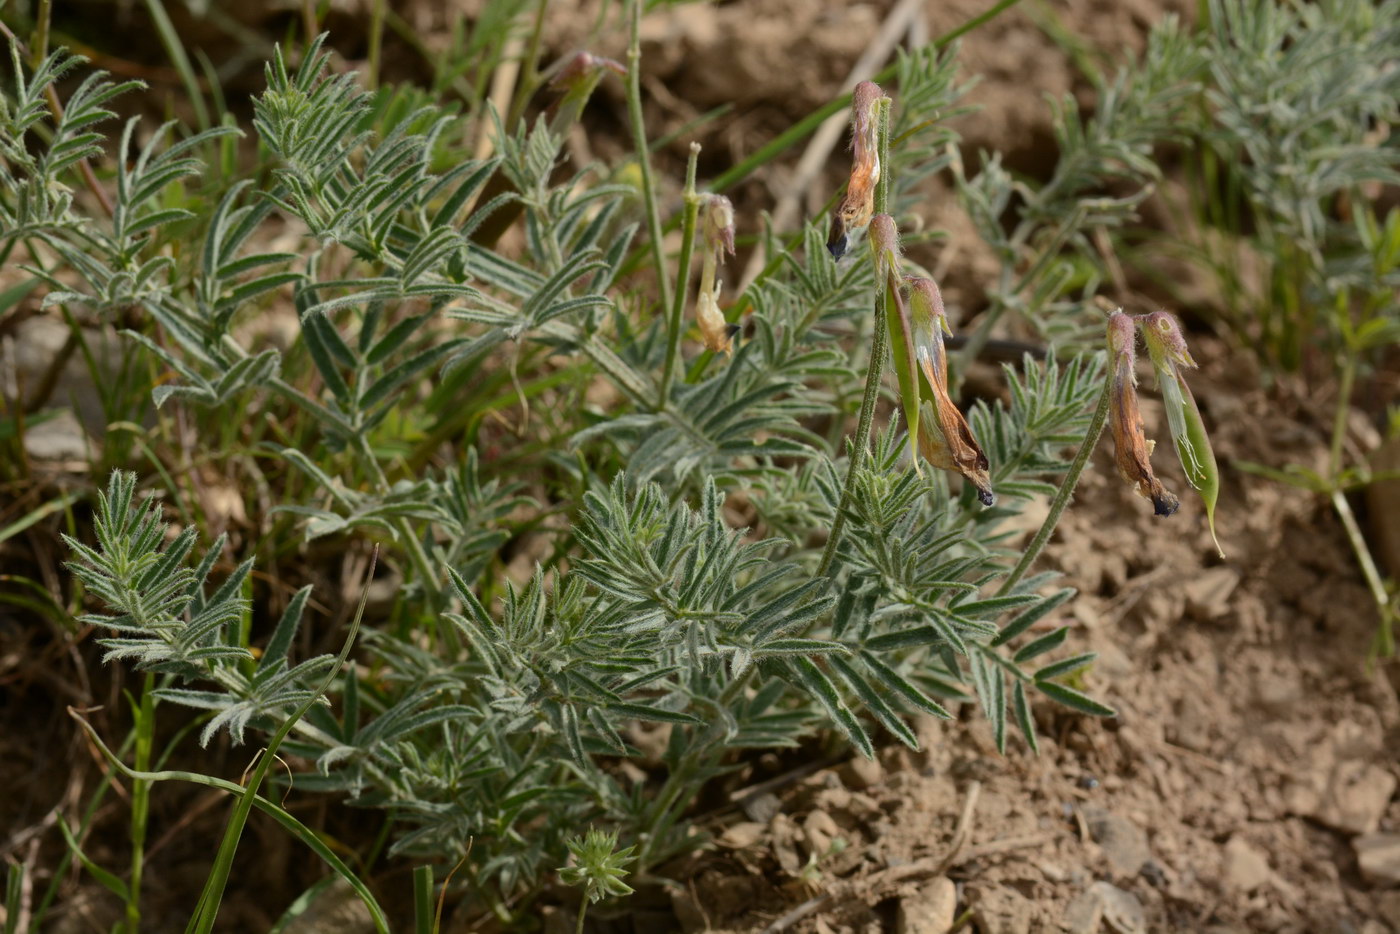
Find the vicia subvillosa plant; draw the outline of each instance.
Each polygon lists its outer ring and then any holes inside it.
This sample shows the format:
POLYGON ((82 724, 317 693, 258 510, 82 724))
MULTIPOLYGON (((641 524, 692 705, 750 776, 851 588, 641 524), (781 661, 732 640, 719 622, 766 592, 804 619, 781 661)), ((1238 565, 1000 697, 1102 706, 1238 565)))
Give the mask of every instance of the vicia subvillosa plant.
MULTIPOLYGON (((55 287, 45 301, 101 317, 122 310, 131 349, 151 372, 152 399, 229 442, 207 457, 254 460, 279 502, 278 527, 354 550, 365 538, 385 544, 403 581, 384 620, 366 631, 350 664, 323 655, 291 662, 313 591, 300 588, 279 615, 250 572, 276 555, 247 553, 211 591, 205 582, 233 546, 222 537, 195 563, 196 524, 167 541, 156 501, 141 501, 133 475, 117 471, 99 502, 95 547, 73 541, 73 573, 103 605, 109 655, 152 673, 137 704, 176 703, 206 711, 201 741, 274 733, 297 766, 295 792, 326 791, 389 815, 395 854, 460 867, 452 885, 471 911, 521 917, 558 867, 592 898, 619 893, 705 841, 686 823, 699 790, 748 755, 834 729, 867 757, 885 735, 915 747, 910 715, 948 716, 950 703, 976 702, 1004 749, 1011 722, 1033 748, 1036 694, 1094 716, 1113 712, 1065 681, 1094 662, 1091 653, 1048 659, 1067 642, 1068 628, 1044 624, 1073 593, 1030 569, 1054 529, 1122 385, 1120 365, 1070 341, 1004 370, 1010 403, 959 405, 948 316, 935 283, 900 252, 898 224, 918 207, 912 183, 957 161, 955 138, 925 114, 951 111, 959 96, 952 55, 924 50, 900 57, 898 101, 867 82, 854 95, 855 167, 830 241, 811 223, 741 295, 725 295, 718 269, 751 219, 698 183, 692 149, 675 272, 659 241, 638 249, 636 231, 663 229, 645 145, 636 172, 567 163, 561 148, 591 91, 621 65, 577 56, 539 93, 560 95, 534 122, 485 108, 493 148, 475 159, 461 150, 463 117, 405 92, 360 90, 353 74, 335 72, 319 38, 292 64, 279 48, 253 107, 263 171, 240 177, 213 171, 229 126, 169 143, 171 127, 140 138, 135 121, 120 136, 112 217, 83 217, 67 194, 76 155, 99 159, 104 102, 123 89, 92 75, 58 121, 36 103, 44 87, 77 62, 61 51, 27 72, 18 51, 0 119, 25 154, 0 167, 0 245, 55 287), (1025 546, 1008 539, 1004 521, 1039 496, 1052 497, 1051 517, 1025 546), (527 532, 550 540, 531 568, 510 580, 501 549, 527 532), (277 303, 295 309, 293 335, 279 344, 245 326, 277 303), (874 430, 891 347, 898 415, 874 430), (698 289, 688 275, 696 248, 702 251, 698 289)), ((1072 201, 1073 220, 1018 229, 1003 246, 1010 276, 991 313, 1064 300, 1060 249, 1080 250, 1086 229, 1118 219, 1137 196, 1108 200, 1093 185, 1117 158, 1145 185, 1149 108, 1173 87, 1168 47, 1135 99, 1124 80, 1096 126, 1125 121, 1135 130, 1117 149, 1087 130, 1070 140, 1075 161, 1032 200, 1042 208, 1072 201)), ((1183 389, 1172 435, 1204 471, 1199 422, 1179 375, 1184 359, 1165 344, 1161 379, 1183 389)), ((1008 182, 994 162, 960 186, 991 215, 1008 182)), ((627 75, 635 123, 641 114, 633 54, 627 75)), ((139 917, 139 877, 123 891, 139 917)), ((221 886, 200 914, 211 925, 221 886)))

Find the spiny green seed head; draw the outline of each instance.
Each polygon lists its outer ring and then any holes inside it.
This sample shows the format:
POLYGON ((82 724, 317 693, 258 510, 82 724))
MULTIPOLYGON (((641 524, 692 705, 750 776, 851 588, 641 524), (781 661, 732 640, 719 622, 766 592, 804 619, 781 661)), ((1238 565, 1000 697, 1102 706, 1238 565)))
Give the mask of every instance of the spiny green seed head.
POLYGON ((617 849, 618 833, 590 829, 585 836, 576 836, 566 841, 573 863, 559 869, 560 880, 565 884, 583 888, 587 901, 596 902, 610 896, 616 897, 631 894, 634 890, 622 880, 630 873, 625 867, 634 860, 634 846, 617 849))

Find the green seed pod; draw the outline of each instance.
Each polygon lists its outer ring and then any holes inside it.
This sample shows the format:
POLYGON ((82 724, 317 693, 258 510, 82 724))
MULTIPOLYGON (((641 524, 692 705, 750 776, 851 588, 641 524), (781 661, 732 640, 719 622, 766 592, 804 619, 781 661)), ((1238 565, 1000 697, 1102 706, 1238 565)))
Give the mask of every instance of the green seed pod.
POLYGON ((1214 514, 1219 492, 1219 471, 1200 412, 1182 372, 1182 368, 1195 368, 1178 322, 1169 312, 1160 311, 1138 318, 1162 395, 1175 448, 1187 480, 1200 496, 1204 505, 1212 538, 1220 556, 1225 557, 1215 530, 1214 514))

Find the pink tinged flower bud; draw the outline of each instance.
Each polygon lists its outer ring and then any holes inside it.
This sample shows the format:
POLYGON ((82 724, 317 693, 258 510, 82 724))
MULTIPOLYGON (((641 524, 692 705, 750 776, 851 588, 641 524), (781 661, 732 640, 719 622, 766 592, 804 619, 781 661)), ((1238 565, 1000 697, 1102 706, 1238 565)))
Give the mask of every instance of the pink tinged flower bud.
POLYGON ((735 223, 733 205, 727 197, 719 194, 705 194, 702 201, 702 235, 706 248, 714 252, 721 262, 726 255, 731 256, 735 255, 735 223))
POLYGON ((901 254, 897 228, 891 214, 879 214, 870 219, 870 244, 876 260, 877 276, 894 277, 897 281, 900 275, 899 261, 901 254))
POLYGON ((622 77, 627 74, 626 68, 619 62, 584 51, 580 51, 570 58, 558 71, 550 82, 550 87, 560 92, 560 96, 550 107, 551 131, 561 133, 576 121, 604 74, 610 72, 622 77))
POLYGON ((712 352, 732 353, 733 338, 739 329, 739 325, 728 323, 717 302, 722 284, 717 277, 717 269, 726 257, 734 254, 735 219, 732 204, 726 196, 708 193, 703 199, 701 209, 701 229, 704 246, 700 284, 696 307, 696 322, 706 348, 712 352))
POLYGON ((626 76, 627 72, 626 67, 614 60, 594 55, 586 51, 579 51, 564 64, 550 82, 551 87, 565 90, 578 86, 579 81, 598 80, 604 71, 611 71, 619 76, 626 76))
POLYGON ((852 112, 852 137, 853 163, 845 197, 835 213, 828 248, 837 260, 845 253, 849 231, 868 225, 874 210, 874 196, 882 169, 879 162, 878 141, 878 109, 884 96, 879 86, 871 82, 860 82, 853 91, 852 112))
POLYGON ((1142 331, 1149 353, 1155 368, 1159 359, 1168 360, 1177 365, 1195 369, 1197 365, 1190 354, 1182 331, 1176 317, 1165 311, 1158 311, 1139 317, 1137 322, 1142 331))
POLYGON ((1152 472, 1149 458, 1154 446, 1144 436, 1136 391, 1135 360, 1136 331, 1133 319, 1118 310, 1110 315, 1107 328, 1107 340, 1111 370, 1110 423, 1114 439, 1117 466, 1124 479, 1132 485, 1137 493, 1152 500, 1156 516, 1171 516, 1179 506, 1177 498, 1165 489, 1152 472))

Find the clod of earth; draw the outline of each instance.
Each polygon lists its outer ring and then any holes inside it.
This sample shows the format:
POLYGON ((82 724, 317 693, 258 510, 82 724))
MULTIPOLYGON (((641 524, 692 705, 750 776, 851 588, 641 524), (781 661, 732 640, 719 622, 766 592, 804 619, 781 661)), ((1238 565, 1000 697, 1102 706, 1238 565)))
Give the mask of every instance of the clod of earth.
POLYGON ((896 922, 896 934, 947 934, 954 922, 957 902, 957 894, 955 884, 945 876, 938 876, 922 886, 919 891, 900 900, 896 922))
POLYGON ((1034 904, 1014 889, 1003 887, 987 887, 969 886, 968 897, 973 906, 974 920, 980 934, 1030 934, 1035 911, 1034 904))
POLYGON ((1109 865, 1118 876, 1134 877, 1152 857, 1145 833, 1130 820, 1097 808, 1086 808, 1084 814, 1092 837, 1100 846, 1109 865))
POLYGON ((1362 874, 1374 884, 1391 885, 1400 884, 1400 833, 1373 833, 1356 838, 1353 843, 1362 874))

